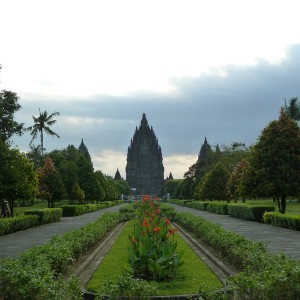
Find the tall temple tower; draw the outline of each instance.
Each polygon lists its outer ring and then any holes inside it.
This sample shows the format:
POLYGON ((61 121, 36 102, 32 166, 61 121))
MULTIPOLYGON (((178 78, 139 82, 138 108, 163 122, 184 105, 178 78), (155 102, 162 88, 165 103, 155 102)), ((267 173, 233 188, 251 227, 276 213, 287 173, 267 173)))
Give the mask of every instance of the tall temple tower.
POLYGON ((159 195, 164 182, 164 169, 161 149, 152 127, 150 128, 144 112, 139 128, 136 127, 134 135, 128 148, 126 171, 126 180, 132 189, 136 189, 134 194, 146 194, 159 195))

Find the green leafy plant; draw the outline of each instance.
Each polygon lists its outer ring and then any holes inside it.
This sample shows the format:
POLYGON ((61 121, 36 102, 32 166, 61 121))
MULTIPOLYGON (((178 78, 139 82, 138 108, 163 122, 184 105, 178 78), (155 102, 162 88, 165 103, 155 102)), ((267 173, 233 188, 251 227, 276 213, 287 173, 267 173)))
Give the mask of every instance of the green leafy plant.
POLYGON ((177 228, 173 228, 169 219, 162 216, 159 206, 155 201, 148 196, 145 196, 141 205, 136 211, 136 219, 133 233, 128 236, 132 244, 129 248, 129 259, 131 266, 134 271, 134 276, 145 279, 150 279, 160 281, 174 278, 179 267, 183 264, 183 260, 181 258, 181 253, 176 253, 177 243, 173 238, 177 228))

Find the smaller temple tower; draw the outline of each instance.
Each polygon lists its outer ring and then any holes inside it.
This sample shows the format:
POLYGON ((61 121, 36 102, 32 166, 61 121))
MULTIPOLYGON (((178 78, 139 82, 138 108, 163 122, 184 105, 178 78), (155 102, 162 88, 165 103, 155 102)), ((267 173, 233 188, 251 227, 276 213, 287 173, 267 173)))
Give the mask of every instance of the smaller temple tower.
POLYGON ((118 167, 114 177, 114 180, 121 180, 122 178, 120 173, 118 169, 118 167))

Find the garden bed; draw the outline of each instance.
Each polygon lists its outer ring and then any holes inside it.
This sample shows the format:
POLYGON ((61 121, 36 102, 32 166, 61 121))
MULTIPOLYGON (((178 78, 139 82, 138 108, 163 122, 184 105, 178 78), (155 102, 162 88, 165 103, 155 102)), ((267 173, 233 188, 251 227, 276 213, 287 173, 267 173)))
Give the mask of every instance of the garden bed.
MULTIPOLYGON (((158 282, 157 286, 160 296, 189 295, 197 294, 200 285, 203 284, 215 289, 222 288, 223 285, 217 277, 195 253, 177 233, 176 240, 178 244, 178 251, 184 251, 183 257, 184 263, 179 270, 175 279, 168 282, 158 282)), ((86 288, 90 291, 95 292, 101 288, 104 285, 108 278, 114 282, 116 282, 120 276, 124 274, 125 270, 129 268, 128 253, 127 248, 131 245, 128 236, 133 229, 132 221, 130 221, 118 238, 107 255, 103 260, 101 264, 91 279, 86 288)))

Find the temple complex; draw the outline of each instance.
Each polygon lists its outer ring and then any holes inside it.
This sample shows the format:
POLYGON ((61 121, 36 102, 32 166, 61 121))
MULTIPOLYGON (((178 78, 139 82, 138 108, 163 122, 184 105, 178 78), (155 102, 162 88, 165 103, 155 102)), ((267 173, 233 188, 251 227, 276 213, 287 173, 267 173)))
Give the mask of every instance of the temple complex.
POLYGON ((161 148, 159 145, 152 126, 150 128, 145 114, 143 114, 140 126, 135 131, 134 135, 128 148, 126 171, 126 180, 136 195, 143 195, 147 194, 152 195, 159 195, 164 182, 164 169, 161 148))

